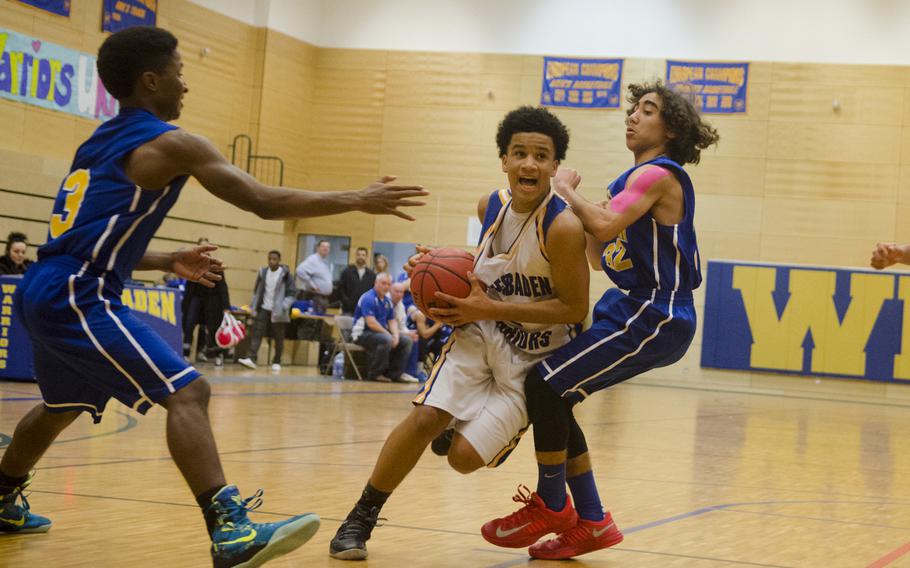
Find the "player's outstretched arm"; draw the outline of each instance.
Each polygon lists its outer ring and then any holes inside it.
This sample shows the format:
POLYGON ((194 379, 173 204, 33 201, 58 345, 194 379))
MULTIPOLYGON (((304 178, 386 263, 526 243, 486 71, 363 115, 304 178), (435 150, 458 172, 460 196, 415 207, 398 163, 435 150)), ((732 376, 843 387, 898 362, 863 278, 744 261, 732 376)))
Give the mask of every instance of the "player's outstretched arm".
POLYGON ((870 263, 872 267, 880 270, 897 263, 910 264, 910 244, 882 243, 877 243, 875 248, 872 253, 870 263))
POLYGON ((622 231, 650 210, 677 182, 667 170, 656 166, 646 166, 635 172, 629 177, 625 189, 605 207, 587 200, 575 191, 581 179, 573 169, 560 168, 555 177, 553 185, 556 192, 570 204, 572 209, 581 220, 586 230, 603 242, 613 241, 622 231))
POLYGON ((281 219, 323 216, 353 211, 360 211, 372 214, 388 214, 411 220, 411 216, 399 210, 400 207, 420 206, 426 204, 413 198, 429 195, 421 186, 392 185, 395 176, 385 176, 360 191, 330 191, 322 192, 267 186, 228 162, 207 139, 179 129, 164 134, 134 151, 127 164, 127 173, 131 180, 144 188, 161 188, 179 175, 192 175, 210 192, 222 199, 266 219, 281 219))
POLYGON ((215 282, 222 280, 223 264, 221 260, 210 255, 219 247, 209 244, 205 244, 172 252, 146 252, 135 268, 137 270, 160 270, 166 272, 172 272, 181 277, 213 289, 215 282))

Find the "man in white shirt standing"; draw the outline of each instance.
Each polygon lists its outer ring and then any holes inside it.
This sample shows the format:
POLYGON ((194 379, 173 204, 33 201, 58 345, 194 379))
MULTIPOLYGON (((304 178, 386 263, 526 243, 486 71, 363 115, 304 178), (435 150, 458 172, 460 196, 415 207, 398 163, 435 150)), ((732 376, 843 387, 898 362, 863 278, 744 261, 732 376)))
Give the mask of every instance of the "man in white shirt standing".
POLYGON ((331 247, 328 240, 320 240, 316 246, 315 252, 309 256, 296 267, 296 286, 300 293, 300 298, 312 301, 314 313, 325 313, 328 306, 328 302, 333 289, 333 268, 328 259, 331 247))
POLYGON ((281 371, 280 365, 286 327, 290 320, 289 311, 296 292, 292 275, 288 266, 280 263, 281 255, 279 251, 273 250, 268 253, 268 266, 260 269, 257 278, 252 299, 250 303, 251 312, 254 317, 249 356, 245 358, 239 359, 239 363, 252 369, 256 369, 256 360, 263 337, 268 333, 274 341, 275 348, 271 370, 276 373, 281 371))

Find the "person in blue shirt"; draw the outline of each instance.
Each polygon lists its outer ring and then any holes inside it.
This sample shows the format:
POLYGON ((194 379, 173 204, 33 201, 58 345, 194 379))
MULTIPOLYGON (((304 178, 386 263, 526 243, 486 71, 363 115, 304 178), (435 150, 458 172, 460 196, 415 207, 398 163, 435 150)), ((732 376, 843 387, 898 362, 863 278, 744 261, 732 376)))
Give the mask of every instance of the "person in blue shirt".
POLYGON ((380 273, 375 277, 374 288, 363 294, 355 307, 352 335, 354 342, 364 347, 370 355, 370 367, 367 374, 367 379, 382 382, 400 381, 406 368, 412 345, 412 341, 406 330, 400 330, 389 295, 392 280, 387 273, 380 273))
POLYGON ((624 537, 601 504, 583 431, 574 417, 573 406, 594 394, 649 370, 673 364, 685 354, 695 334, 696 318, 692 292, 702 281, 694 224, 695 208, 694 186, 682 165, 699 163, 701 151, 718 142, 718 132, 703 120, 692 100, 658 82, 630 85, 625 137, 635 163, 608 186, 608 200, 592 204, 575 191, 582 178, 573 170, 560 168, 553 186, 581 220, 587 234, 587 255, 592 268, 605 271, 617 288, 608 288, 594 308, 592 326, 538 364, 526 377, 525 392, 529 417, 533 425, 538 471, 537 492, 522 490, 513 499, 526 505, 513 514, 487 522, 481 529, 482 537, 495 545, 513 548, 529 547, 532 558, 565 559, 619 544, 624 537), (541 537, 556 532, 556 538, 538 542, 541 537), (573 499, 567 496, 567 483, 573 499))
POLYGON ((420 187, 392 185, 388 176, 360 191, 320 192, 266 186, 228 162, 211 142, 168 123, 180 117, 187 88, 177 38, 164 29, 136 26, 108 36, 100 47, 97 62, 99 76, 108 92, 118 100, 121 109, 117 117, 101 125, 79 149, 54 201, 47 241, 15 293, 14 307, 26 326, 34 347, 36 376, 43 400, 20 421, 0 463, 0 535, 48 532, 51 520, 31 512, 23 491, 31 481, 33 468, 58 435, 84 411, 99 421, 111 397, 143 414, 156 404, 167 410, 167 442, 170 453, 201 509, 212 540, 211 553, 215 568, 258 565, 298 547, 316 532, 320 520, 314 515, 301 515, 277 522, 258 524, 250 522, 246 512, 257 505, 258 495, 242 500, 235 485, 227 485, 207 413, 211 387, 207 381, 159 336, 120 302, 121 289, 134 270, 162 270, 211 287, 219 278, 221 263, 210 256, 217 247, 208 244, 173 253, 151 252, 146 249, 190 175, 215 196, 264 219, 308 217, 355 211, 412 218, 397 208, 423 204, 411 199, 427 194, 420 187))

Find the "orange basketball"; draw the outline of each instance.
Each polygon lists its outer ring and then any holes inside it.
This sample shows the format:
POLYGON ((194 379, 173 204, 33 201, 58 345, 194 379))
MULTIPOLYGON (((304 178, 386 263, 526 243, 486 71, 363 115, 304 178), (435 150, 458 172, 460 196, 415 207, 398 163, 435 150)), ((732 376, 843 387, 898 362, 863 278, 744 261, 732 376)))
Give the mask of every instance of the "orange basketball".
POLYGON ((462 299, 470 294, 471 286, 466 273, 473 270, 474 258, 471 254, 463 250, 454 248, 437 248, 424 255, 411 272, 410 289, 416 306, 426 315, 430 316, 429 309, 435 307, 449 307, 446 303, 435 298, 435 292, 439 291, 462 299))

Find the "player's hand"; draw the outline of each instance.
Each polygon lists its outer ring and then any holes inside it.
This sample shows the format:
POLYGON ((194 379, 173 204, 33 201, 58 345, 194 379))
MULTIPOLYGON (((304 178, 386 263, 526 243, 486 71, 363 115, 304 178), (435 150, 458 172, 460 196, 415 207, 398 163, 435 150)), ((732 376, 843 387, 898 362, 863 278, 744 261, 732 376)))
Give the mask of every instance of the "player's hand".
POLYGON ((904 254, 902 248, 895 243, 877 243, 870 260, 870 263, 872 267, 880 270, 897 263, 901 261, 904 254))
POLYGON ((458 298, 439 291, 435 292, 435 298, 447 303, 452 307, 446 308, 430 308, 430 316, 433 320, 454 326, 458 326, 477 321, 491 319, 495 304, 491 298, 486 293, 484 284, 470 271, 467 276, 471 284, 471 290, 468 296, 464 298, 458 298))
POLYGON ((389 185, 389 183, 395 180, 397 176, 383 176, 377 181, 358 192, 361 202, 359 210, 372 214, 389 214, 413 221, 414 218, 398 210, 398 207, 415 206, 423 206, 426 202, 410 200, 412 198, 430 195, 422 186, 411 186, 389 185))
POLYGON ((417 264, 423 256, 426 253, 430 252, 431 248, 420 245, 416 246, 417 253, 409 257, 407 263, 403 266, 403 270, 410 276, 413 269, 417 264))
POLYGON ((220 259, 212 257, 210 253, 218 249, 216 245, 204 244, 184 250, 179 250, 174 253, 171 271, 187 280, 199 283, 212 289, 216 282, 222 280, 221 274, 225 267, 220 259))
POLYGON ((553 185, 555 192, 565 199, 570 199, 570 195, 574 194, 581 181, 581 178, 576 170, 569 168, 558 169, 553 181, 553 185))
POLYGON ((391 347, 393 349, 397 347, 400 341, 400 336, 396 334, 392 334, 392 338, 391 347))

